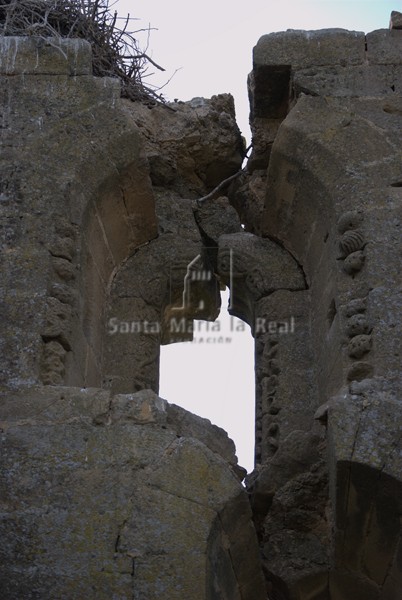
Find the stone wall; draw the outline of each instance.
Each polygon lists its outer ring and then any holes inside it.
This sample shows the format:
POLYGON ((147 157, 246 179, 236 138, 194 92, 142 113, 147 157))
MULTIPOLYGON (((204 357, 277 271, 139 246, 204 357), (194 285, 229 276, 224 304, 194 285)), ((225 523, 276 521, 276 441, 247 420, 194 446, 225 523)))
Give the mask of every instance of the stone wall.
POLYGON ((234 445, 223 430, 166 402, 149 390, 130 395, 111 395, 108 391, 46 386, 10 393, 2 400, 2 525, 0 594, 3 599, 58 598, 129 599, 141 600, 163 594, 172 599, 225 597, 229 590, 232 598, 264 598, 258 551, 247 498, 237 476, 234 445))
POLYGON ((171 600, 398 600, 402 586, 400 530, 401 507, 400 404, 400 221, 402 98, 400 86, 402 35, 395 12, 391 29, 366 34, 341 30, 290 31, 263 36, 255 48, 249 81, 253 151, 244 172, 214 193, 214 187, 240 169, 245 151, 235 120, 233 99, 228 94, 165 105, 146 105, 120 99, 119 81, 92 77, 90 44, 76 40, 5 38, 0 43, 2 126, 1 217, 3 322, 2 345, 2 490, 1 596, 8 600, 76 598, 152 599, 163 595, 171 600), (219 312, 221 287, 230 286, 232 313, 250 324, 255 340, 256 402, 255 469, 241 486, 245 472, 237 464, 234 446, 222 430, 158 397, 159 345, 191 338, 192 319, 214 320, 219 312), (179 319, 190 326, 178 331, 171 324, 179 319))
POLYGON ((340 30, 290 31, 262 36, 254 50, 254 67, 249 80, 254 144, 248 179, 234 194, 249 231, 279 242, 292 254, 304 273, 308 292, 273 293, 266 302, 271 319, 287 319, 293 313, 303 340, 297 352, 297 335, 291 341, 285 336, 256 347, 257 353, 277 356, 276 373, 270 376, 263 390, 262 421, 268 423, 269 436, 263 427, 261 464, 248 480, 268 578, 272 584, 273 597, 305 599, 399 598, 401 588, 400 553, 401 476, 400 449, 401 406, 398 400, 400 380, 400 210, 401 68, 402 31, 394 29, 363 33, 340 30))
POLYGON ((5 38, 1 44, 3 126, 2 207, 4 276, 2 284, 6 299, 5 332, 2 351, 6 381, 16 386, 42 382, 46 384, 100 385, 102 354, 101 340, 103 301, 111 273, 133 248, 157 235, 153 196, 138 129, 119 106, 120 86, 117 80, 94 78, 91 74, 91 48, 87 42, 65 40, 60 48, 39 38, 5 38))
MULTIPOLYGON (((1 223, 2 241, 2 362, 1 413, 2 451, 1 488, 2 507, 0 597, 9 599, 112 598, 144 600, 164 596, 170 599, 265 599, 265 587, 250 506, 241 480, 245 473, 237 464, 234 445, 222 430, 158 397, 159 344, 174 341, 167 324, 170 310, 190 322, 195 317, 216 318, 220 303, 216 276, 199 285, 198 297, 206 301, 201 309, 195 298, 180 309, 187 267, 195 258, 205 269, 208 265, 207 250, 194 215, 193 201, 240 167, 244 148, 235 122, 233 100, 228 94, 173 107, 140 105, 121 100, 119 81, 92 77, 90 45, 81 41, 32 38, 2 38, 0 46, 2 121, 1 223), (160 323, 160 330, 113 335, 112 319, 160 323)), ((241 227, 227 200, 220 209, 231 218, 221 233, 232 233, 241 227)))

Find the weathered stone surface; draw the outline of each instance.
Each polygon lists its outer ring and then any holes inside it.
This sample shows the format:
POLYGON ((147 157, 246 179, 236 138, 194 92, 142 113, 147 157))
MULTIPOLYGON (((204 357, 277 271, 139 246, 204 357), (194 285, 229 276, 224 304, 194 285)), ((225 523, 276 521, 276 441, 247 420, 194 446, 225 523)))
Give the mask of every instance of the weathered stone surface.
POLYGON ((221 235, 228 234, 238 233, 242 231, 241 224, 237 213, 226 197, 220 197, 214 200, 206 202, 196 208, 194 212, 196 221, 201 233, 205 238, 206 243, 216 246, 221 235))
POLYGON ((230 287, 231 293, 231 312, 249 323, 254 333, 256 323, 255 302, 278 289, 305 289, 305 283, 303 274, 293 257, 283 248, 276 243, 268 239, 263 239, 250 233, 241 232, 239 233, 221 235, 219 239, 218 266, 218 272, 224 283, 230 287))
POLYGON ((257 321, 255 331, 256 410, 256 417, 258 445, 256 443, 256 463, 264 464, 266 460, 275 455, 281 449, 283 444, 288 445, 288 436, 295 430, 309 431, 312 426, 311 420, 319 402, 316 385, 317 375, 313 363, 314 350, 311 345, 309 315, 310 296, 308 291, 278 290, 258 302, 256 308, 257 321))
POLYGON ((233 97, 229 94, 219 94, 210 99, 196 98, 187 102, 172 103, 168 107, 158 106, 151 109, 135 105, 129 101, 125 102, 125 108, 139 127, 144 138, 147 155, 150 165, 151 178, 155 186, 172 187, 186 197, 195 197, 203 195, 205 187, 212 189, 224 179, 237 171, 241 166, 244 154, 244 142, 236 125, 234 103, 233 97))
POLYGON ((390 29, 402 29, 402 13, 397 11, 393 11, 391 12, 390 21, 390 29))
MULTIPOLYGON (((252 171, 252 176, 248 175, 241 181, 239 186, 236 186, 231 195, 231 200, 239 215, 245 231, 255 233, 256 228, 254 224, 259 223, 263 211, 265 194, 265 172, 263 168, 252 171)), ((258 155, 253 154, 254 158, 258 155)))
POLYGON ((287 65, 297 68, 325 65, 339 65, 343 66, 363 63, 365 55, 365 36, 363 32, 349 31, 341 29, 325 29, 314 31, 288 30, 284 32, 277 32, 262 36, 253 51, 253 63, 255 68, 261 65, 267 66, 287 65))
MULTIPOLYGON (((267 167, 274 140, 279 128, 282 118, 272 118, 256 117, 252 120, 251 124, 253 136, 253 145, 252 154, 247 164, 247 171, 252 172, 256 169, 261 170, 267 167)), ((260 103, 257 101, 255 104, 256 108, 258 105, 258 112, 267 113, 266 108, 261 109, 260 103)), ((250 94, 253 99, 255 98, 250 90, 250 94)))
POLYGON ((255 509, 257 513, 266 514, 268 507, 266 500, 272 499, 278 489, 282 488, 287 482, 307 471, 320 460, 320 455, 319 444, 322 439, 321 431, 317 428, 315 433, 298 430, 294 430, 286 436, 284 441, 277 453, 258 469, 258 478, 256 473, 250 475, 247 479, 248 488, 253 492, 253 502, 256 502, 255 509), (263 498, 267 499, 262 502, 263 498))
MULTIPOLYGON (((37 56, 47 58, 56 56, 55 74, 43 71, 34 74, 26 55, 36 62, 36 39, 23 39, 19 42, 9 38, 2 38, 3 55, 28 66, 26 72, 2 77, 1 101, 4 115, 2 134, 3 153, 1 194, 2 200, 1 223, 5 228, 7 249, 1 286, 6 303, 15 307, 4 336, 9 362, 3 377, 10 385, 29 384, 41 381, 60 383, 60 367, 52 373, 41 357, 41 346, 61 336, 66 352, 64 382, 77 384, 101 384, 101 353, 98 342, 103 325, 99 317, 108 280, 117 262, 127 257, 131 250, 157 235, 154 201, 138 129, 119 106, 120 83, 111 79, 97 79, 81 73, 86 70, 66 71, 62 53, 53 46, 42 45, 37 56), (65 334, 61 332, 60 318, 53 312, 45 323, 45 307, 59 303, 60 312, 72 314, 63 324, 65 334), (63 285, 63 300, 52 294, 63 285), (66 297, 76 299, 75 307, 70 309, 66 297), (54 317, 60 320, 57 334, 54 317), (22 325, 26 316, 30 326, 22 325)), ((61 40, 55 42, 73 61, 90 60, 90 45, 83 41, 61 40)))
POLYGON ((366 38, 367 42, 367 58, 370 64, 389 65, 398 65, 402 64, 402 33, 396 29, 380 29, 367 34, 366 38))
MULTIPOLYGON (((269 176, 273 186, 268 191, 266 213, 268 231, 275 231, 283 238, 302 263, 313 294, 322 299, 317 304, 317 311, 327 312, 335 293, 334 284, 336 280, 341 306, 356 298, 369 298, 369 287, 382 293, 383 303, 392 306, 390 314, 397 315, 395 268, 397 264, 398 230, 400 219, 397 208, 388 190, 397 168, 398 157, 394 150, 400 125, 390 114, 383 111, 381 100, 353 100, 357 121, 347 121, 347 111, 341 110, 341 100, 326 100, 324 104, 330 103, 333 109, 318 128, 320 98, 301 98, 284 123, 276 143, 283 171, 279 174, 275 157, 271 159, 269 176), (339 258, 336 247, 340 239, 339 232, 330 233, 328 222, 318 217, 334 209, 326 204, 329 197, 325 190, 339 189, 339 216, 350 211, 351 206, 346 191, 351 184, 356 210, 364 211, 364 266, 359 272, 345 273, 339 278, 338 266, 344 271, 348 261, 339 258), (377 149, 382 146, 381 156, 388 158, 376 163, 375 172, 378 192, 368 189, 373 176, 369 172, 369 163, 376 161, 377 149), (306 137, 291 134, 284 145, 289 144, 289 153, 281 143, 291 130, 296 131, 311 118, 306 137), (368 161, 361 162, 362 145, 352 142, 357 139, 351 135, 353 130, 359 131, 359 139, 366 139, 364 149, 368 161), (346 143, 349 147, 347 175, 344 170, 341 157, 346 143), (314 182, 316 186, 315 200, 308 212, 310 194, 306 191, 314 182), (375 123, 381 123, 381 128, 388 127, 389 133, 385 139, 380 133, 377 137, 375 123), (306 140, 307 145, 294 162, 294 147, 301 148, 302 137, 306 140), (299 158, 303 164, 303 182, 295 175, 298 171, 297 162, 299 158), (391 243, 386 242, 383 234, 378 234, 380 221, 387 232, 386 239, 391 239, 391 243), (311 237, 303 242, 301 231, 310 231, 311 237), (329 165, 324 175, 322 167, 325 154, 329 165), (322 144, 317 155, 311 144, 313 139, 315 146, 322 144), (312 167, 315 172, 309 177, 306 170, 312 167), (389 276, 384 273, 385 260, 389 271, 389 276), (302 107, 308 106, 309 118, 302 107), (321 298, 324 291, 328 295, 325 301, 321 298), (316 265, 310 271, 308 263, 316 265), (385 280, 389 281, 390 285, 384 285, 385 280), (390 142, 394 134, 395 141, 390 142)), ((384 369, 394 372, 395 358, 394 327, 378 327, 378 336, 385 339, 381 342, 382 356, 388 356, 382 363, 384 369)), ((333 318, 334 327, 328 328, 331 335, 338 335, 336 309, 333 318)), ((331 345, 326 343, 321 355, 327 358, 333 344, 331 336, 331 345)), ((317 315, 316 322, 324 323, 325 319, 317 315)), ((395 324, 395 316, 390 319, 395 324)))
POLYGON ((179 406, 173 405, 168 405, 167 412, 167 418, 169 425, 175 429, 178 435, 185 437, 193 437, 199 440, 212 451, 218 454, 236 470, 243 475, 242 470, 237 464, 235 457, 235 447, 233 441, 229 438, 224 430, 214 425, 208 420, 188 412, 179 406))
POLYGON ((76 76, 81 75, 92 75, 92 55, 90 43, 82 39, 47 38, 33 36, 21 37, 4 36, 0 45, 0 75, 19 75, 23 74, 76 76))
POLYGON ((264 582, 261 583, 262 572, 259 568, 255 569, 256 565, 260 566, 260 559, 257 546, 250 542, 253 538, 252 527, 248 518, 249 510, 248 498, 243 494, 238 496, 237 501, 227 504, 215 521, 209 540, 208 555, 209 559, 207 575, 207 582, 206 597, 212 599, 219 597, 227 597, 232 599, 253 598, 255 594, 265 599, 266 595, 264 582), (244 560, 247 555, 249 560, 244 560), (241 581, 241 586, 237 585, 241 581))
MULTIPOLYGON (((262 218, 247 207, 251 194, 239 190, 237 200, 244 200, 245 227, 259 235, 275 237, 290 251, 303 269, 308 287, 307 302, 300 316, 307 349, 304 355, 297 334, 289 338, 269 335, 256 343, 256 446, 257 470, 247 479, 264 557, 264 569, 271 596, 281 598, 326 598, 347 600, 357 597, 381 599, 398 598, 400 583, 400 527, 398 523, 400 488, 400 405, 394 405, 400 395, 400 288, 396 273, 400 248, 400 211, 397 207, 400 185, 399 143, 401 132, 399 31, 380 30, 367 35, 367 51, 363 34, 346 34, 352 46, 339 44, 328 59, 319 56, 318 41, 325 37, 326 48, 342 40, 342 32, 287 32, 262 37, 254 51, 254 69, 250 79, 251 115, 255 146, 254 165, 269 161, 265 179, 265 206, 262 218), (324 478, 308 500, 310 468, 300 461, 300 472, 292 472, 284 452, 298 425, 306 434, 320 423, 329 445, 329 496, 334 513, 330 513, 324 478), (299 493, 305 494, 303 502, 296 500, 299 493), (314 496, 319 499, 313 512, 314 496), (276 120, 277 132, 271 133, 276 120)), ((281 302, 275 303, 276 292, 260 301, 271 315, 280 314, 281 302)), ((251 164, 248 186, 260 176, 251 164)), ((292 300, 281 301, 291 312, 292 300)))
POLYGON ((345 67, 334 66, 320 67, 311 67, 298 70, 293 74, 292 81, 294 93, 298 96, 303 93, 315 96, 326 96, 345 97, 368 96, 373 97, 394 96, 395 90, 400 91, 400 79, 402 71, 401 66, 389 63, 378 64, 374 56, 370 64, 345 67))
POLYGON ((258 550, 246 495, 226 460, 235 465, 234 445, 206 420, 198 420, 181 409, 171 407, 149 390, 130 395, 111 396, 106 391, 48 387, 30 389, 2 398, 1 416, 2 438, 2 498, 3 502, 1 596, 10 600, 32 597, 60 598, 69 596, 91 598, 129 597, 141 600, 162 594, 173 599, 215 599, 214 590, 205 591, 211 576, 225 595, 233 589, 233 598, 246 599, 265 598, 262 575, 258 565, 258 550), (213 559, 214 553, 225 558, 225 565, 217 575, 213 559), (180 419, 168 417, 171 410, 181 412, 180 419), (215 539, 216 523, 219 523, 219 539, 215 539), (197 436, 214 447, 212 452, 197 436), (211 552, 211 535, 215 538, 211 552))
POLYGON ((275 574, 286 581, 291 594, 297 596, 299 585, 293 586, 293 582, 298 582, 306 576, 310 577, 320 575, 326 576, 329 564, 327 511, 328 505, 327 473, 323 463, 314 466, 309 472, 297 476, 286 483, 282 489, 275 494, 269 513, 264 522, 264 531, 266 542, 264 546, 264 562, 275 574))
POLYGON ((400 510, 400 439, 401 407, 390 385, 385 382, 367 379, 351 386, 351 395, 346 393, 330 405, 329 433, 331 465, 334 484, 332 490, 332 501, 335 508, 340 529, 336 542, 336 565, 347 565, 349 570, 358 571, 363 568, 366 575, 376 584, 384 585, 395 594, 398 587, 398 569, 393 557, 398 551, 400 528, 398 517, 400 510), (367 515, 374 510, 377 518, 367 530, 367 515))
MULTIPOLYGON (((35 239, 47 247, 52 262, 45 253, 40 262, 47 265, 40 294, 48 297, 47 304, 53 306, 52 316, 48 310, 47 325, 35 333, 47 341, 61 339, 67 353, 61 366, 58 359, 48 357, 51 348, 45 349, 46 359, 33 367, 33 372, 26 373, 21 361, 21 351, 11 362, 20 361, 20 374, 28 383, 42 379, 48 382, 98 385, 102 382, 104 332, 100 318, 107 293, 108 280, 121 262, 138 246, 156 236, 156 215, 140 134, 145 143, 152 176, 158 177, 158 166, 152 162, 153 152, 181 164, 179 172, 173 167, 173 184, 188 197, 194 197, 238 169, 242 160, 242 143, 234 118, 234 100, 228 95, 186 104, 180 102, 174 110, 164 107, 148 108, 119 101, 119 82, 82 76, 71 78, 71 74, 82 75, 78 67, 72 74, 56 64, 50 74, 52 53, 63 56, 55 47, 61 44, 63 52, 90 57, 86 43, 62 40, 51 46, 31 38, 26 41, 4 40, 4 57, 16 56, 14 78, 5 78, 7 113, 3 138, 9 147, 4 166, 6 188, 17 185, 24 206, 20 210, 34 213, 29 236, 24 237, 19 218, 19 205, 8 195, 4 197, 7 248, 21 250, 25 245, 24 255, 36 252, 35 239), (40 46, 41 68, 26 86, 31 69, 23 54, 36 55, 37 42, 40 46), (31 168, 31 156, 49 156, 46 166, 31 168), (7 178, 7 163, 11 166, 17 158, 21 175, 7 178), (14 132, 18 127, 30 141, 22 149, 14 132), (11 107, 17 106, 17 98, 24 103, 24 117, 11 107), (18 56, 25 69, 23 79, 18 77, 18 56), (68 199, 65 208, 56 204, 59 197, 68 199), (49 216, 50 224, 40 216, 44 210, 49 216), (70 314, 61 323, 60 311, 70 314), (55 312, 54 305, 60 302, 64 305, 55 312), (73 311, 68 308, 73 297, 75 305, 73 311), (77 240, 78 227, 84 229, 77 240), (99 136, 109 140, 106 146, 99 136), (59 286, 64 286, 61 300, 59 286), (108 122, 113 134, 107 133, 108 122), (102 154, 93 151, 102 147, 102 154), (35 88, 35 102, 31 97, 35 88), (54 371, 49 370, 53 360, 54 371), (138 121, 141 131, 134 125, 138 121), (80 155, 75 154, 79 145, 80 155)), ((165 208, 158 211, 161 231, 183 234, 182 217, 184 213, 177 197, 164 202, 165 208)), ((183 242, 184 253, 177 247, 175 257, 188 262, 198 255, 201 248, 200 233, 194 221, 191 204, 187 202, 187 221, 192 222, 183 242)), ((34 285, 29 285, 31 265, 26 263, 26 275, 12 278, 29 286, 30 293, 21 292, 21 312, 28 313, 27 303, 32 301, 34 285)), ((20 270, 25 263, 13 253, 20 270)), ((146 315, 132 314, 132 319, 144 319, 146 315)), ((10 382, 14 366, 10 367, 7 377, 10 382)), ((35 287, 41 282, 36 276, 35 287)))

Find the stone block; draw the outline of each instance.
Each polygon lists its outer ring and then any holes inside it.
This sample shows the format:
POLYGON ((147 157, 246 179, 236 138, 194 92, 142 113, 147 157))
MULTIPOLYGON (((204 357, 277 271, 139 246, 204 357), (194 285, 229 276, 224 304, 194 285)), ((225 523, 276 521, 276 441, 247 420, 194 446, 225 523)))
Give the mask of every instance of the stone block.
MULTIPOLYGON (((305 285, 302 273, 293 257, 283 247, 269 239, 263 239, 251 233, 242 232, 240 233, 228 234, 220 236, 219 243, 218 270, 224 281, 230 283, 238 282, 238 292, 242 294, 242 285, 246 288, 249 295, 258 299, 268 295, 276 289, 304 289, 305 285)), ((234 288, 231 293, 235 295, 234 288)))
POLYGON ((401 74, 394 65, 364 64, 362 65, 354 65, 346 67, 336 66, 310 67, 298 70, 292 76, 293 89, 298 97, 301 93, 317 96, 353 97, 358 96, 381 97, 395 94, 401 74))
POLYGON ((397 11, 393 11, 391 12, 390 21, 390 29, 401 30, 402 28, 402 13, 397 11))
MULTIPOLYGON (((127 396, 120 395, 113 398, 105 390, 61 387, 37 387, 2 396, 0 407, 2 438, 0 485, 2 500, 0 596, 9 600, 32 597, 51 598, 75 597, 102 600, 133 597, 133 585, 141 598, 158 598, 161 593, 170 600, 205 600, 207 583, 215 574, 213 555, 224 556, 231 568, 222 572, 217 581, 224 597, 261 600, 265 598, 263 578, 258 561, 258 547, 246 493, 227 462, 195 437, 181 436, 173 423, 166 423, 167 403, 149 390, 127 396), (217 522, 221 526, 221 535, 212 549, 210 539, 217 522), (230 583, 223 577, 230 575, 230 583)), ((210 423, 204 420, 196 424, 200 437, 209 437, 210 423)))
POLYGON ((225 234, 237 233, 242 231, 239 217, 236 211, 230 204, 228 200, 224 195, 215 200, 202 203, 195 211, 195 216, 197 224, 212 242, 217 243, 220 235, 225 234))
POLYGON ((72 76, 83 75, 90 75, 92 71, 92 57, 91 46, 88 41, 81 39, 49 38, 35 37, 6 37, 0 37, 0 74, 11 75, 27 74, 46 75, 68 75, 72 76))
POLYGON ((370 64, 391 65, 402 65, 402 31, 395 29, 380 29, 367 34, 366 38, 367 42, 367 58, 370 64))
POLYGON ((168 424, 176 429, 179 435, 189 437, 194 437, 198 439, 213 452, 217 453, 229 463, 236 467, 237 461, 235 454, 235 447, 233 442, 224 430, 212 424, 209 420, 190 413, 184 409, 173 404, 167 404, 168 413, 167 414, 168 424))
POLYGON ((288 65, 293 69, 304 68, 313 65, 321 66, 326 65, 339 65, 343 66, 363 64, 365 56, 365 36, 363 32, 349 31, 342 29, 322 29, 324 30, 310 31, 288 30, 284 32, 277 32, 262 36, 253 51, 253 58, 254 68, 261 66, 288 65))
POLYGON ((151 390, 142 390, 136 394, 120 395, 116 395, 113 399, 111 404, 112 420, 118 422, 125 422, 134 423, 142 425, 154 423, 165 425, 167 418, 167 402, 159 397, 151 390))
POLYGON ((262 417, 261 426, 261 445, 262 463, 267 457, 279 454, 284 445, 288 446, 287 436, 295 430, 308 430, 311 426, 311 418, 317 404, 316 373, 312 367, 312 351, 310 337, 309 305, 311 296, 308 291, 296 293, 279 289, 256 304, 257 324, 266 326, 256 328, 256 339, 255 366, 257 385, 257 408, 261 404, 262 417))

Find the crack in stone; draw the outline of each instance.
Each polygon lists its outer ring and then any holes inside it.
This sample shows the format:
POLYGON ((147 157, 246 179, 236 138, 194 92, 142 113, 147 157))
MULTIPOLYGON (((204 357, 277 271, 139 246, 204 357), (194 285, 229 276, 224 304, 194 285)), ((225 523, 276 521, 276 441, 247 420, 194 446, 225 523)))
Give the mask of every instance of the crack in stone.
POLYGON ((180 499, 185 500, 198 506, 200 506, 207 509, 216 514, 217 514, 217 510, 205 503, 205 504, 196 500, 179 494, 168 490, 158 486, 158 485, 150 483, 147 483, 147 486, 152 489, 157 490, 161 492, 180 499))

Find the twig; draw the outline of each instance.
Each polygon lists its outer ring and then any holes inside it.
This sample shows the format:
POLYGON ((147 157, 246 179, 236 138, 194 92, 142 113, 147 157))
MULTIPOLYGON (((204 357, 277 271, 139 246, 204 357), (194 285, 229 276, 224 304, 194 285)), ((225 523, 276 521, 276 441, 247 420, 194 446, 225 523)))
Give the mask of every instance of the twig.
MULTIPOLYGON (((220 182, 211 192, 204 196, 196 200, 197 206, 201 207, 203 203, 209 200, 213 199, 219 194, 233 181, 242 174, 246 173, 243 169, 239 169, 236 173, 220 182)), ((245 152, 244 158, 247 158, 248 152, 252 148, 252 144, 250 144, 245 152)))
POLYGON ((157 93, 158 92, 168 85, 173 78, 179 70, 181 70, 182 67, 181 67, 177 69, 176 69, 169 79, 162 85, 156 88, 157 93))
POLYGON ((234 180, 241 175, 241 174, 245 172, 241 169, 233 175, 225 179, 216 187, 208 194, 196 200, 198 207, 201 207, 203 203, 211 199, 212 199, 224 189, 234 180))
POLYGON ((129 56, 122 56, 122 58, 127 59, 132 59, 134 60, 144 58, 154 66, 161 71, 165 71, 165 69, 152 60, 147 54, 143 53, 141 54, 140 54, 133 56, 127 55, 129 56))

